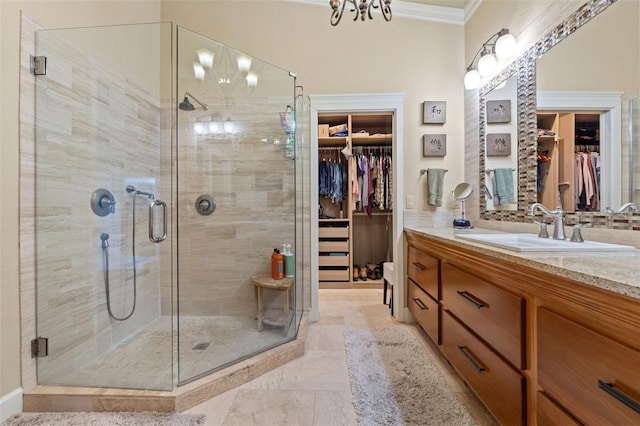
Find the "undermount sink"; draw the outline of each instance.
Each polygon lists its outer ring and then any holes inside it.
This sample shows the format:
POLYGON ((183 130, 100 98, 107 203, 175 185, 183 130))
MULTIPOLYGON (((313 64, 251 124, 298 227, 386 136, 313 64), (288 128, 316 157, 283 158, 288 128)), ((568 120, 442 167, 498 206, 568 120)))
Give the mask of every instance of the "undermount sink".
POLYGON ((584 252, 631 251, 635 250, 635 246, 621 245, 591 241, 579 242, 572 242, 569 240, 555 240, 551 238, 539 238, 536 234, 516 233, 461 233, 454 236, 458 238, 485 244, 509 250, 521 252, 584 252))

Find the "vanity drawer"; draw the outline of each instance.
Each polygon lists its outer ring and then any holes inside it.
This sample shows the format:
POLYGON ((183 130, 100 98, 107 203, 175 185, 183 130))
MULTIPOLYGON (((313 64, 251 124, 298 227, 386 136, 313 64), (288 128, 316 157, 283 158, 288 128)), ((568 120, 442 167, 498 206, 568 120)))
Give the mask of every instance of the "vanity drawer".
POLYGON ((537 310, 537 320, 538 382, 544 390, 583 423, 590 424, 611 424, 640 425, 640 352, 612 340, 581 325, 543 308, 537 310))
POLYGON ((440 344, 439 337, 439 307, 438 302, 434 300, 421 288, 412 280, 408 279, 408 292, 407 305, 409 310, 415 318, 417 323, 421 326, 436 344, 440 344))
POLYGON ((458 373, 469 385, 500 424, 509 425, 515 425, 524 424, 525 412, 525 378, 520 374, 469 331, 445 310, 442 315, 443 322, 442 337, 443 351, 447 359, 454 367, 458 373))
POLYGON ((349 238, 349 227, 318 227, 318 234, 319 238, 349 238))
POLYGON ((578 426, 581 424, 576 420, 561 407, 555 403, 552 399, 542 392, 537 392, 536 410, 537 426, 553 426, 557 425, 570 426, 578 426))
POLYGON ((415 248, 410 246, 408 249, 407 275, 410 278, 432 296, 435 300, 439 300, 438 283, 438 272, 439 260, 415 248))
POLYGON ((526 369, 525 348, 525 329, 524 324, 525 300, 475 276, 463 271, 445 261, 442 266, 442 298, 445 308, 449 310, 458 318, 516 366, 522 369, 526 369))

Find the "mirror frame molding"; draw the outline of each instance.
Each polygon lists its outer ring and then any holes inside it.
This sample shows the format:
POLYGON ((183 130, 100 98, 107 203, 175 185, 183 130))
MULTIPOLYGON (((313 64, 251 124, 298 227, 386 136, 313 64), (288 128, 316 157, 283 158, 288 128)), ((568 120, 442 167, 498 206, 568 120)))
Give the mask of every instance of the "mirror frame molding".
MULTIPOLYGON (((486 96, 502 82, 512 76, 517 74, 518 157, 517 210, 486 210, 486 197, 481 195, 479 200, 480 218, 486 220, 521 222, 531 222, 535 219, 527 214, 528 206, 537 201, 536 181, 537 177, 537 115, 536 60, 550 49, 584 25, 615 2, 617 0, 589 0, 560 24, 555 27, 498 74, 479 89, 479 187, 483 188, 486 181, 485 167, 486 121, 486 96)), ((591 222, 594 227, 612 227, 611 215, 600 212, 576 212, 566 214, 566 223, 569 225, 578 223, 591 222)), ((639 215, 626 215, 616 228, 640 230, 640 220, 632 220, 639 215)))

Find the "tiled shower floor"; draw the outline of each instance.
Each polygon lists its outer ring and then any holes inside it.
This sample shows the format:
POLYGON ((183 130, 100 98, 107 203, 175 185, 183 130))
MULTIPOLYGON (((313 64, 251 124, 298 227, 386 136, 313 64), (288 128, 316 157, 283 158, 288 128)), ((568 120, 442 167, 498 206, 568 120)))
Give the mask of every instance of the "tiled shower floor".
MULTIPOLYGON (((172 390, 172 373, 178 383, 178 371, 173 372, 171 350, 171 317, 160 317, 138 333, 119 345, 111 351, 100 356, 94 361, 77 369, 64 377, 64 382, 55 384, 137 389, 172 390)), ((286 338, 282 328, 273 328, 266 326, 262 332, 257 331, 257 321, 254 316, 221 316, 217 317, 180 317, 180 351, 174 350, 173 356, 179 359, 179 380, 184 381, 280 343, 286 338)), ((288 335, 294 334, 293 326, 288 335)))

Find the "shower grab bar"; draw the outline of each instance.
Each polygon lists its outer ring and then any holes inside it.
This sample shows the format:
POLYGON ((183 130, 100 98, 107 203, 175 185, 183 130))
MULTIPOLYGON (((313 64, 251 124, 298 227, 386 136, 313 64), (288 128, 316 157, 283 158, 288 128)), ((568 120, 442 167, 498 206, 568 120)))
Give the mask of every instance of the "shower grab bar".
POLYGON ((155 200, 149 203, 149 240, 155 243, 159 243, 165 240, 167 236, 167 213, 166 215, 167 206, 165 202, 160 200, 155 200), (163 215, 163 225, 162 236, 158 237, 155 236, 155 211, 157 206, 161 206, 163 215))

